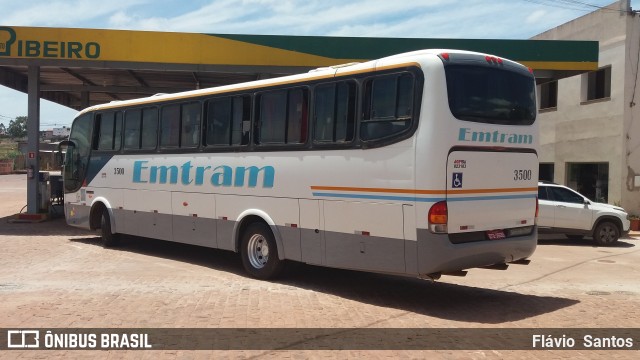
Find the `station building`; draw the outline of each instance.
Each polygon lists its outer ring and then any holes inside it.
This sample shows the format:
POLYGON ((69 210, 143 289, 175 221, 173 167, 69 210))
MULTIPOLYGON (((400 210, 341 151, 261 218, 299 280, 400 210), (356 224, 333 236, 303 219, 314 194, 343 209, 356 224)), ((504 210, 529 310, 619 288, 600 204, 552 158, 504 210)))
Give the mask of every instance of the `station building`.
POLYGON ((640 14, 632 11, 629 0, 622 0, 533 37, 534 40, 596 40, 599 44, 599 64, 597 70, 557 80, 538 78, 538 89, 540 137, 541 150, 539 155, 541 179, 566 185, 580 192, 592 200, 623 206, 631 214, 640 215, 640 98, 640 90, 638 74, 640 55, 640 14))

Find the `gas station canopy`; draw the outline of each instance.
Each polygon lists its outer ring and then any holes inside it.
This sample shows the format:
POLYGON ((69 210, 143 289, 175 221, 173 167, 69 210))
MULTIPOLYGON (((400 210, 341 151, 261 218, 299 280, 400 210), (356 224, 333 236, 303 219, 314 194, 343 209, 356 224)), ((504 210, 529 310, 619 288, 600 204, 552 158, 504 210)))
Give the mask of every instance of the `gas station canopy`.
POLYGON ((39 66, 39 83, 40 97, 77 110, 96 104, 142 97, 160 93, 168 93, 216 86, 305 72, 314 68, 358 61, 365 61, 407 51, 430 48, 462 49, 488 53, 520 62, 532 68, 539 82, 558 79, 587 71, 598 70, 598 43, 594 41, 488 40, 456 39, 324 37, 310 36, 234 35, 84 29, 0 26, 0 85, 27 93, 28 66, 39 66))

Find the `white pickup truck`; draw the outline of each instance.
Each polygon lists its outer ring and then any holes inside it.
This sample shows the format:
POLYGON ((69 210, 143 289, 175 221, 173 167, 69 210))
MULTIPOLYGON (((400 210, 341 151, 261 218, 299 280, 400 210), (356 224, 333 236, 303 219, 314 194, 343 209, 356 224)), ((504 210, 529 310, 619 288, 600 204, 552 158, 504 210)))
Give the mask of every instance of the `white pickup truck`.
POLYGON ((596 244, 603 246, 607 246, 617 242, 621 235, 625 235, 629 232, 630 224, 628 213, 620 207, 592 201, 575 191, 563 185, 539 181, 538 188, 539 211, 538 218, 538 233, 561 233, 572 239, 580 239, 586 236, 592 236, 596 244))

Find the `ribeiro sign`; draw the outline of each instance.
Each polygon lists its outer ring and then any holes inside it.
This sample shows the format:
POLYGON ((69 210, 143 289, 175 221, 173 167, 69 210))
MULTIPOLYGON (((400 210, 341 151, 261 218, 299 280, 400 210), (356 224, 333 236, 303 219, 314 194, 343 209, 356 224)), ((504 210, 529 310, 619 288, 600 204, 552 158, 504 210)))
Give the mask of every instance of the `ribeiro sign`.
POLYGON ((41 40, 23 39, 17 39, 15 30, 9 27, 0 27, 0 56, 32 58, 76 59, 99 59, 101 48, 99 43, 91 41, 92 42, 69 41, 65 42, 41 40))

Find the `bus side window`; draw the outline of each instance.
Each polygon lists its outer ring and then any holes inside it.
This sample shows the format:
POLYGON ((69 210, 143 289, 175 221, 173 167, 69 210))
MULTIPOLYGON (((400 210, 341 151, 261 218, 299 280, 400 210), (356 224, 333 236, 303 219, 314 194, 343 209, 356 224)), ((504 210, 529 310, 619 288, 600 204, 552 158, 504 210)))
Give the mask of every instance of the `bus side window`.
POLYGON ((348 142, 353 141, 355 113, 355 105, 356 87, 354 82, 350 81, 337 83, 325 84, 320 85, 316 88, 314 96, 315 111, 314 118, 315 125, 314 132, 314 142, 323 144, 348 142))
POLYGON ((142 134, 141 149, 155 149, 157 145, 158 112, 156 108, 146 108, 142 110, 142 134))
POLYGON ((247 145, 249 142, 249 137, 251 106, 251 98, 248 96, 237 96, 233 98, 233 101, 231 135, 231 145, 247 145))
POLYGON ((128 110, 125 114, 125 136, 124 145, 125 149, 134 150, 140 149, 141 120, 141 109, 135 109, 133 110, 128 110))
POLYGON ((260 97, 259 136, 257 140, 259 144, 284 144, 285 142, 287 92, 282 90, 278 91, 274 91, 262 94, 260 97))
POLYGON ((104 151, 111 151, 120 149, 121 128, 122 116, 121 112, 109 112, 96 115, 97 136, 98 136, 97 142, 94 146, 94 149, 104 151))
POLYGON ((158 125, 158 110, 155 108, 146 108, 142 109, 136 109, 128 110, 125 114, 125 125, 124 129, 125 137, 124 146, 125 150, 155 149, 157 145, 158 125))
POLYGON ((259 98, 260 109, 258 127, 259 131, 258 144, 300 144, 305 143, 307 139, 308 123, 308 91, 304 88, 292 88, 294 89, 270 91, 262 94, 259 98))
POLYGON ((191 103, 182 105, 181 122, 181 136, 180 147, 185 148, 191 148, 198 147, 200 134, 200 116, 201 108, 200 103, 191 103))
POLYGON ((229 140, 229 136, 230 128, 229 130, 231 107, 231 98, 225 97, 227 98, 213 99, 207 102, 207 117, 206 140, 206 144, 210 146, 230 145, 229 140))
POLYGON ((329 84, 327 85, 321 85, 316 88, 314 94, 315 115, 314 118, 315 122, 314 139, 316 142, 327 143, 335 141, 333 134, 334 132, 335 116, 334 112, 335 108, 335 95, 336 93, 335 84, 329 84))
POLYGON ((120 150, 121 148, 122 139, 123 115, 121 111, 117 111, 119 112, 116 112, 115 120, 114 139, 114 150, 120 150))
POLYGON ((307 125, 308 120, 307 101, 307 95, 305 89, 296 89, 290 90, 288 96, 288 104, 287 129, 286 143, 293 144, 291 143, 300 144, 306 142, 308 126, 307 125))
POLYGON ((386 75, 374 78, 366 82, 365 89, 365 97, 364 112, 360 132, 360 138, 366 141, 379 139, 389 137, 403 132, 411 127, 414 90, 414 81, 412 75, 407 73, 400 74, 386 75))
POLYGON ((167 106, 163 106, 161 111, 160 148, 176 148, 179 146, 180 132, 180 105, 169 105, 167 106))
POLYGON ((251 100, 250 96, 244 95, 237 96, 218 98, 208 101, 207 106, 206 137, 206 144, 209 146, 232 146, 247 145, 249 141, 249 133, 251 110, 251 100))

